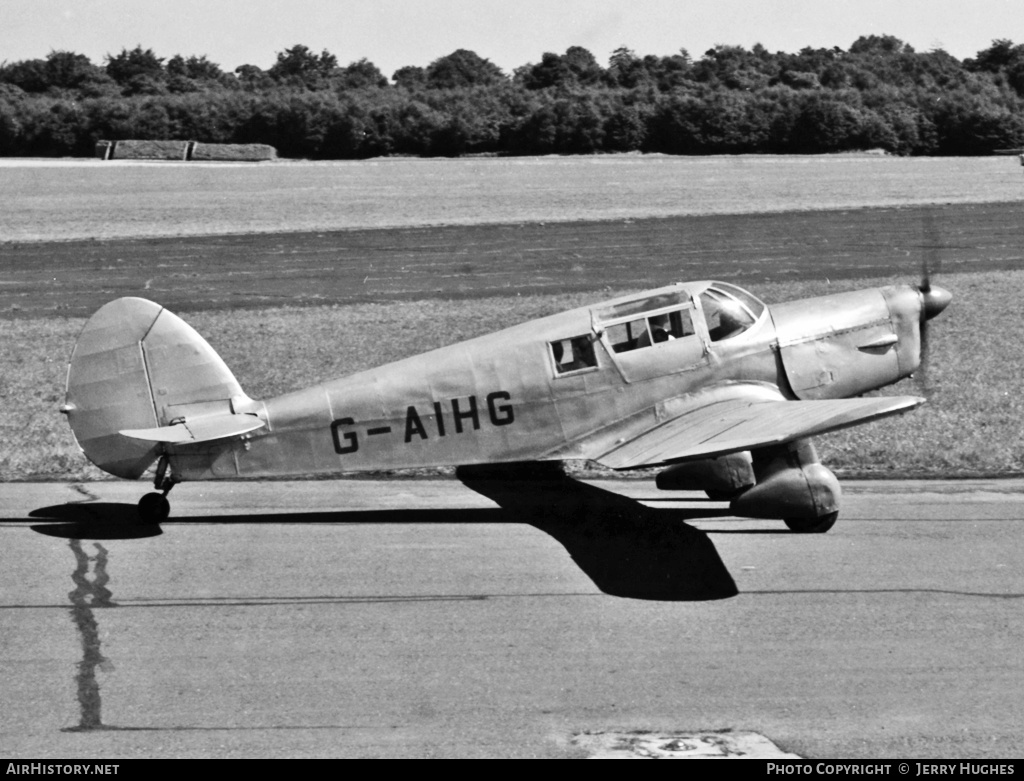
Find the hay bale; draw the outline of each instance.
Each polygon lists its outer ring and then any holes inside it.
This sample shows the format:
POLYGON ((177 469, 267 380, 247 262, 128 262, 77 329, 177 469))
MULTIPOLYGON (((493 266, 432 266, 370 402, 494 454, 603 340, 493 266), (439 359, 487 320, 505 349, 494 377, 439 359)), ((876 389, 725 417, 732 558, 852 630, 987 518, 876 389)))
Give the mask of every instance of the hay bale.
POLYGON ((273 146, 262 144, 211 144, 195 142, 192 147, 189 159, 199 161, 264 161, 277 159, 277 152, 273 146))
POLYGON ((185 160, 188 142, 173 140, 118 140, 115 145, 111 157, 112 159, 125 160, 185 160))

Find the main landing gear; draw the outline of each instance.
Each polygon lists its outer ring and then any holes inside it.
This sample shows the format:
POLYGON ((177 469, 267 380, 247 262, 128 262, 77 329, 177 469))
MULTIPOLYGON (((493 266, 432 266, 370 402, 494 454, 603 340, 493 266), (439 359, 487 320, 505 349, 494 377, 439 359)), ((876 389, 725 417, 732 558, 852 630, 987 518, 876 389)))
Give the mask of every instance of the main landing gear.
POLYGON ((154 481, 154 487, 162 493, 151 492, 143 496, 138 503, 138 513, 140 524, 160 524, 169 517, 170 507, 167 495, 175 483, 173 477, 167 475, 168 461, 167 456, 161 456, 154 481))
POLYGON ((784 522, 791 531, 798 533, 825 533, 835 524, 838 517, 838 510, 816 518, 785 518, 784 522))

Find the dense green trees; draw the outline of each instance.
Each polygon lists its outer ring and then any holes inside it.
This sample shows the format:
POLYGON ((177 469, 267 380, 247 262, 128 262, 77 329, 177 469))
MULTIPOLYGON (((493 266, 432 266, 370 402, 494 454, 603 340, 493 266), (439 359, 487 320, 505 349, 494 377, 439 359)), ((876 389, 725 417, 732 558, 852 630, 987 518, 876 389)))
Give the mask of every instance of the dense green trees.
POLYGON ((640 55, 623 46, 614 52, 605 68, 582 46, 547 54, 509 75, 475 52, 460 49, 427 65, 401 67, 389 79, 366 58, 342 67, 335 55, 296 45, 280 53, 267 71, 247 63, 228 73, 205 57, 175 55, 166 60, 140 45, 107 57, 103 67, 74 52, 53 51, 46 58, 0 64, 0 155, 89 155, 98 139, 175 138, 206 142, 271 143, 285 157, 358 158, 381 155, 548 154, 643 151, 676 154, 811 153, 878 148, 897 154, 986 154, 997 148, 1024 146, 1024 47, 1002 39, 964 62, 942 51, 918 52, 896 37, 875 35, 858 38, 847 50, 806 48, 797 53, 769 52, 763 47, 715 46, 695 62, 685 50, 669 56, 640 55))

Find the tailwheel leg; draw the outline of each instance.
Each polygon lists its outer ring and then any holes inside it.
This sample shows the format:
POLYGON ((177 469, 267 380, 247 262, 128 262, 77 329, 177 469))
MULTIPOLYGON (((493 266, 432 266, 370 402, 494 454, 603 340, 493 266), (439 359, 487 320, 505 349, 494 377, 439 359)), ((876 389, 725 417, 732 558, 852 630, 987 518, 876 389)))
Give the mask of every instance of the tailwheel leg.
POLYGON ((163 455, 159 460, 154 481, 154 487, 163 493, 151 492, 142 497, 138 504, 139 521, 146 524, 158 524, 169 518, 170 506, 167 495, 175 484, 175 480, 168 473, 169 462, 167 456, 163 455))

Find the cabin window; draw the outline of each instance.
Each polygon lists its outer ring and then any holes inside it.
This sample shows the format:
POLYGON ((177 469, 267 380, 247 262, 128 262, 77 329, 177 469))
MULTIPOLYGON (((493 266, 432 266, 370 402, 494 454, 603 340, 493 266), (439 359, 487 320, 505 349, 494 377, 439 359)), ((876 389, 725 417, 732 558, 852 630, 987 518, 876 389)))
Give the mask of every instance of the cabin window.
POLYGON ((620 353, 651 346, 651 345, 690 336, 695 333, 690 309, 678 309, 626 322, 620 323, 607 327, 608 338, 614 352, 620 353))
POLYGON ((730 294, 734 291, 744 293, 735 287, 729 292, 712 286, 700 295, 701 302, 711 341, 715 342, 733 338, 745 332, 754 324, 765 307, 762 303, 748 294, 740 296, 730 294))
POLYGON ((639 346, 639 341, 648 339, 647 322, 645 317, 631 321, 621 323, 607 327, 608 338, 614 352, 620 353, 635 349, 639 346))
POLYGON ((595 354, 592 335, 583 335, 555 341, 549 343, 557 374, 561 375, 597 367, 597 359, 595 354))
POLYGON ((690 336, 696 334, 692 319, 691 310, 684 309, 653 316, 648 320, 652 333, 652 337, 655 342, 666 341, 690 336), (659 337, 655 331, 660 331, 663 336, 659 337))

